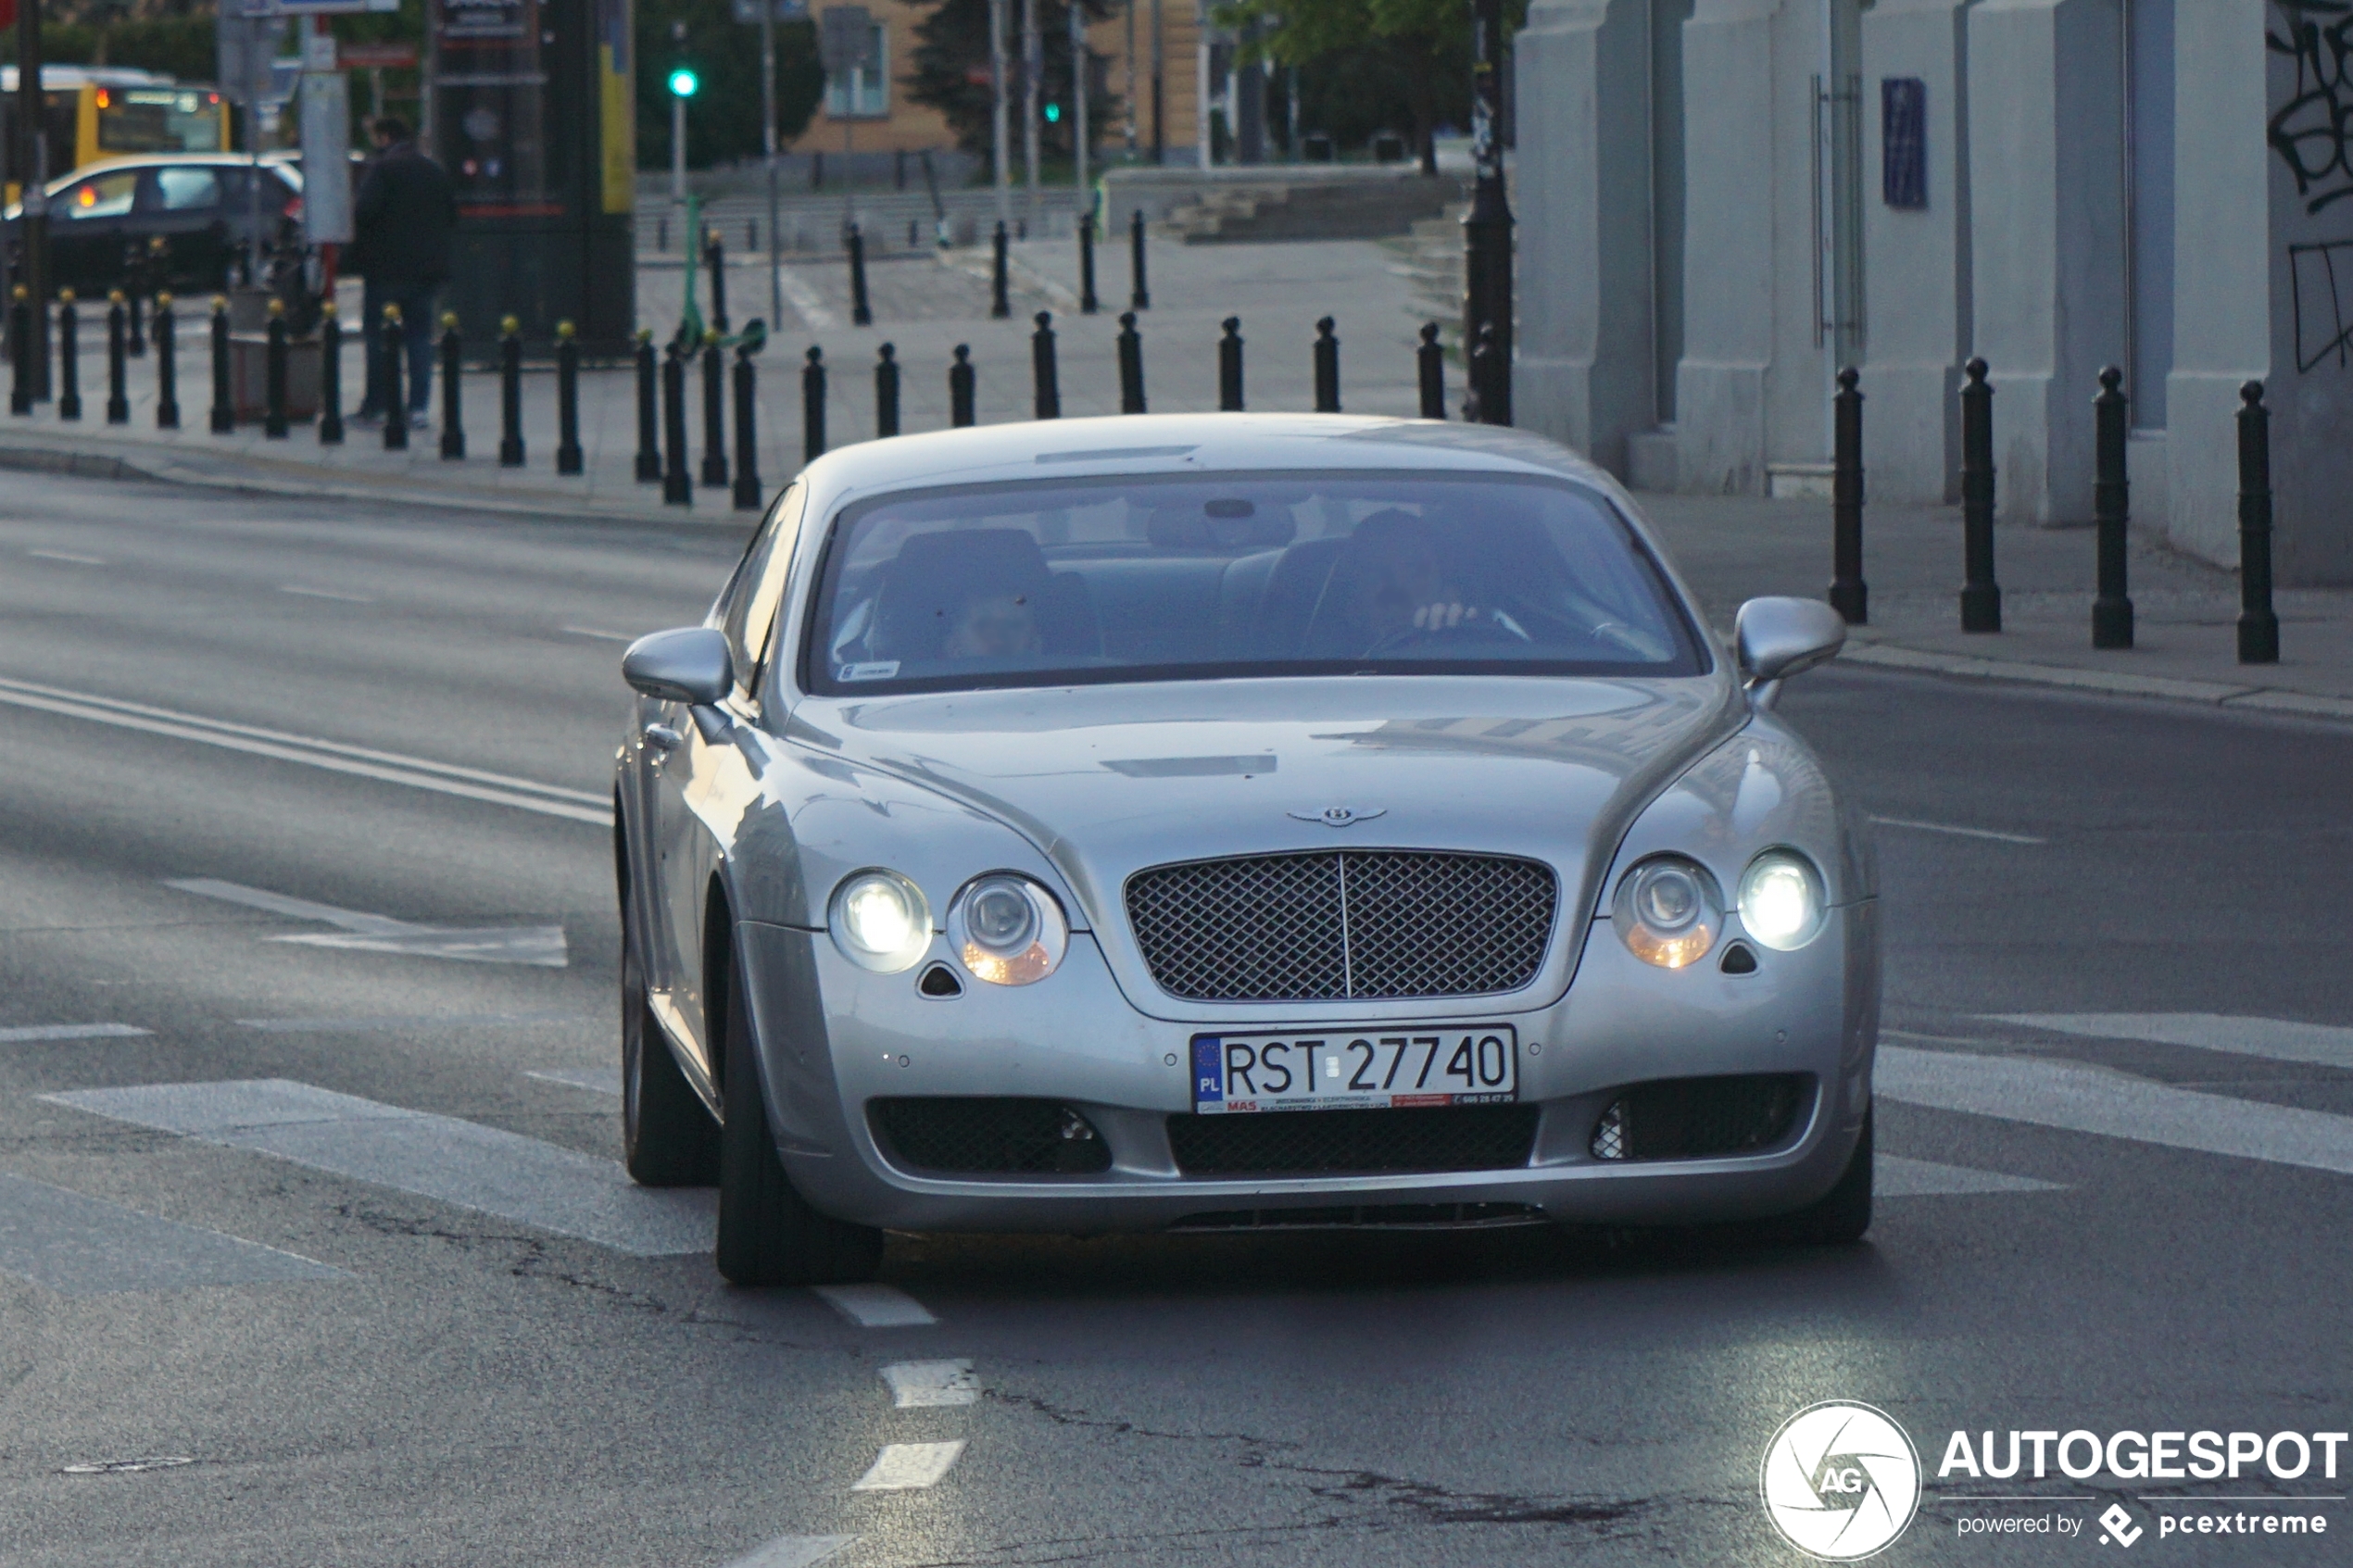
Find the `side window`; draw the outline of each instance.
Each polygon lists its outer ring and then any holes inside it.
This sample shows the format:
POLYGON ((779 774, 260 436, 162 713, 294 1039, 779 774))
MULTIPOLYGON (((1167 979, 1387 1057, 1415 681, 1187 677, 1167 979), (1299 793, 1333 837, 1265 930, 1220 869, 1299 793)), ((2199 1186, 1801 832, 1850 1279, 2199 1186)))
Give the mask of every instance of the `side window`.
POLYGON ((805 494, 803 486, 795 483, 781 495, 765 521, 737 571, 723 622, 736 670, 739 695, 755 691, 767 658, 792 560, 805 494))
POLYGON ((135 170, 95 176, 72 186, 56 202, 54 209, 69 221, 123 217, 131 212, 139 182, 135 170))
POLYGON ((214 169, 203 167, 166 167, 157 170, 154 198, 158 210, 169 212, 192 212, 211 209, 220 205, 220 179, 214 169))

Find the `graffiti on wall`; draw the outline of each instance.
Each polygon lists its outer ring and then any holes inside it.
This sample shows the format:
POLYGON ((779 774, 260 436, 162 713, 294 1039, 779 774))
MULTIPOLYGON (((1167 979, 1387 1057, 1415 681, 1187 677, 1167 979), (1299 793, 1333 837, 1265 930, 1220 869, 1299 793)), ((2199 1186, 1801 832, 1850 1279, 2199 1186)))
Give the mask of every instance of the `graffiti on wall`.
POLYGON ((2294 89, 2268 120, 2268 141, 2288 166, 2309 215, 2353 195, 2353 0, 2273 0, 2273 23, 2266 31, 2267 47, 2274 54, 2291 56, 2295 63, 2294 89))

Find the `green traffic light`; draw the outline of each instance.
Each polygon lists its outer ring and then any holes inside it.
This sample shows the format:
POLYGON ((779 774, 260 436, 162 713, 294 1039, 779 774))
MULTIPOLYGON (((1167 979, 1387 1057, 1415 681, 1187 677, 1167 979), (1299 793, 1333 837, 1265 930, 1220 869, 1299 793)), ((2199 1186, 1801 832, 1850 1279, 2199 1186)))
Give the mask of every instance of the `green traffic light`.
POLYGON ((679 67, 671 71, 668 80, 669 90, 675 97, 689 98, 695 95, 698 89, 699 83, 698 74, 690 68, 679 67))
POLYGON ((1050 102, 1044 106, 1043 115, 1046 121, 1051 124, 1058 123, 1061 117, 1060 104, 1050 102))

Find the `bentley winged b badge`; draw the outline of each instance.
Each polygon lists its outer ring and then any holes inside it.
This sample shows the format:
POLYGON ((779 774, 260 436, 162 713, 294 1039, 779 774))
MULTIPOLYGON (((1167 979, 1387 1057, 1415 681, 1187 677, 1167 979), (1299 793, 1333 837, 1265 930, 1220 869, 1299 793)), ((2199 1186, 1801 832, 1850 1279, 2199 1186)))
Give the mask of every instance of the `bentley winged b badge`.
POLYGON ((1337 828, 1341 828, 1386 815, 1386 808, 1360 809, 1343 806, 1332 806, 1317 811, 1295 810, 1287 813, 1292 818, 1305 822, 1315 822, 1337 828))

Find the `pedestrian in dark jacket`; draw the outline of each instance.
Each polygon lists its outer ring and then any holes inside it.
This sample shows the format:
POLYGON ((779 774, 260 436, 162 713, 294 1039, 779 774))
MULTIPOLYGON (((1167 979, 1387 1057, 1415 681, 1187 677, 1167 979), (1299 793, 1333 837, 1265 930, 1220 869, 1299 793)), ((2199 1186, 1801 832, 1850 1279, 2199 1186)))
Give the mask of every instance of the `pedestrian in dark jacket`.
POLYGON ((454 184, 439 164, 417 149, 407 123, 386 115, 373 121, 372 135, 379 151, 363 172, 355 205, 355 240, 345 255, 345 269, 365 278, 362 326, 367 363, 367 387, 357 419, 380 419, 388 412, 391 365, 382 330, 385 306, 398 306, 408 367, 407 404, 411 421, 421 421, 428 412, 434 353, 434 297, 450 274, 451 234, 458 216, 454 184))

